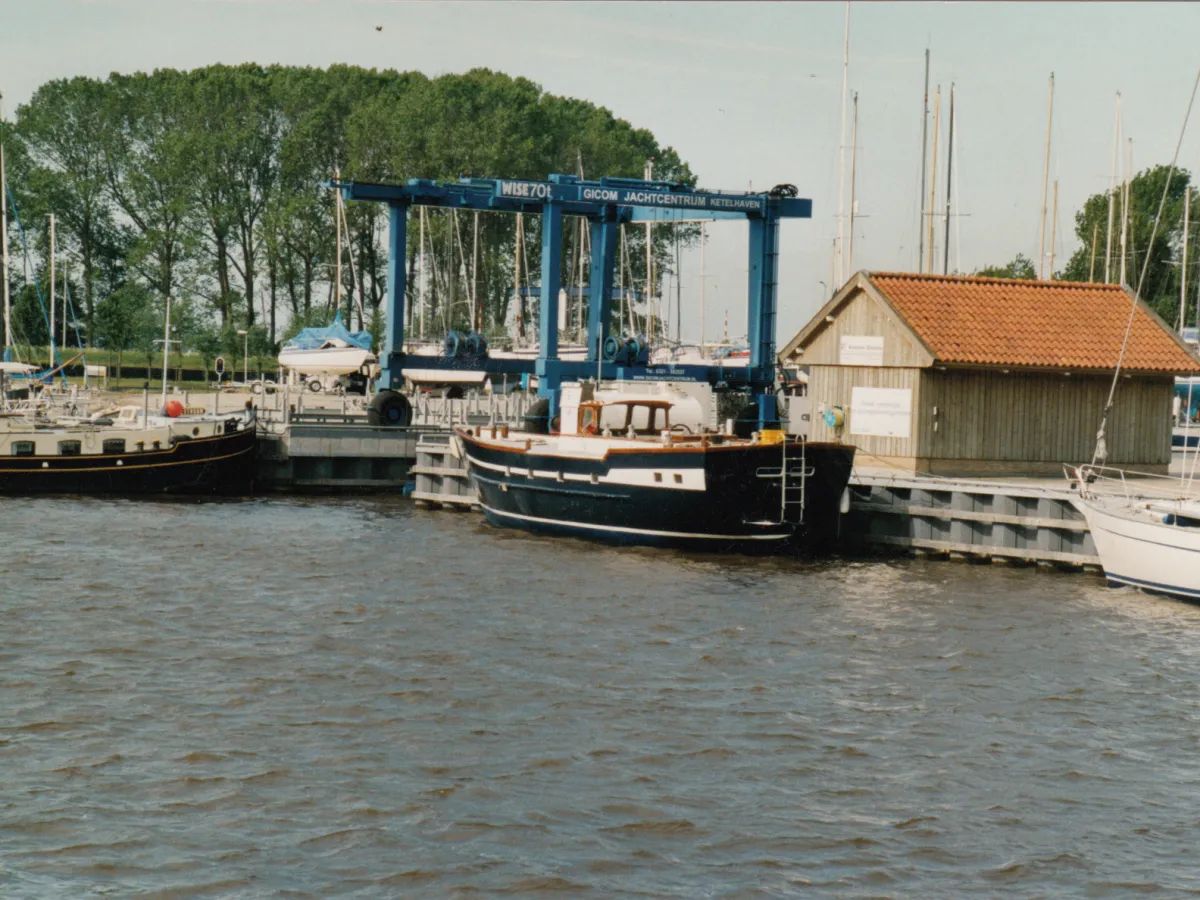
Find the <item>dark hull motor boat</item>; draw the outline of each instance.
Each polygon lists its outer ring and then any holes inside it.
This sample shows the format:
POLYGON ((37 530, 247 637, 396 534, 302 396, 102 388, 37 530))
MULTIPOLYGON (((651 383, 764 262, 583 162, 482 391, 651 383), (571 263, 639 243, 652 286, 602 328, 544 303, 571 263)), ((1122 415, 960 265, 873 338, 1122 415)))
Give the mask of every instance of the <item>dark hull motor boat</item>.
POLYGON ((144 415, 142 409, 126 407, 90 418, 65 422, 45 422, 7 418, 0 422, 0 494, 203 494, 233 496, 252 494, 255 474, 256 430, 253 410, 233 416, 144 415))
POLYGON ((782 432, 763 432, 747 440, 723 434, 695 433, 685 426, 671 427, 669 402, 642 399, 600 403, 577 399, 583 386, 564 385, 561 434, 541 434, 497 428, 457 429, 485 515, 492 524, 631 544, 666 545, 718 551, 761 549, 797 542, 802 545, 821 543, 835 535, 854 457, 853 446, 789 440, 782 432))

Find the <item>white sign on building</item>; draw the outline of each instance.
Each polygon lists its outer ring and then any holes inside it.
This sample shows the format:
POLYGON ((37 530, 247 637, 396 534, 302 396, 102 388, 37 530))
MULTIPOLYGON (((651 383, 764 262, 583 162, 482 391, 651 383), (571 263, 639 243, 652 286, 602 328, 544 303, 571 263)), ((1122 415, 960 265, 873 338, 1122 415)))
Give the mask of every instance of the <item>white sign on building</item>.
POLYGON ((842 335, 840 341, 839 364, 850 366, 882 366, 884 340, 883 336, 842 335))
POLYGON ((885 388, 853 387, 849 420, 849 432, 853 435, 868 435, 888 437, 909 438, 911 434, 912 390, 908 388, 885 388))

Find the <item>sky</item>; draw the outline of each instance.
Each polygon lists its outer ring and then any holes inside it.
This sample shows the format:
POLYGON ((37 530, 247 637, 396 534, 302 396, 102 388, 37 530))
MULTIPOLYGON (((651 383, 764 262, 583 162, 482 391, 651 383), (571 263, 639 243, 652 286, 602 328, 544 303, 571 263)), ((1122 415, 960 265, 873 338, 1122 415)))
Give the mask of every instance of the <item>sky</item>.
MULTIPOLYGON (((706 189, 761 190, 786 181, 814 202, 813 219, 786 221, 781 237, 779 339, 781 345, 818 310, 838 279, 831 248, 839 230, 839 183, 844 180, 843 206, 848 210, 850 152, 839 166, 840 147, 851 145, 849 121, 841 138, 845 3, 403 2, 368 0, 0 0, 0 90, 6 117, 47 79, 246 62, 324 66, 335 63, 443 74, 484 67, 529 78, 550 92, 593 101, 678 150, 706 189)), ((1055 269, 1075 250, 1074 215, 1089 195, 1105 190, 1111 178, 1115 95, 1122 92, 1123 135, 1133 138, 1134 169, 1171 161, 1199 63, 1200 3, 869 3, 850 4, 848 93, 859 93, 853 260, 849 258, 849 222, 843 218, 843 279, 857 269, 914 270, 917 265, 924 53, 931 50, 930 89, 943 91, 935 223, 938 270, 943 260, 948 88, 955 84, 955 131, 949 269, 966 272, 1009 261, 1018 251, 1037 261, 1050 75, 1055 75, 1049 178, 1059 180, 1055 269)), ((683 338, 700 336, 700 299, 703 292, 707 340, 719 337, 727 315, 731 337, 745 333, 746 226, 724 222, 710 226, 702 292, 699 251, 688 252, 682 268, 683 338)), ((1193 122, 1179 155, 1182 168, 1200 168, 1200 123, 1193 122)))

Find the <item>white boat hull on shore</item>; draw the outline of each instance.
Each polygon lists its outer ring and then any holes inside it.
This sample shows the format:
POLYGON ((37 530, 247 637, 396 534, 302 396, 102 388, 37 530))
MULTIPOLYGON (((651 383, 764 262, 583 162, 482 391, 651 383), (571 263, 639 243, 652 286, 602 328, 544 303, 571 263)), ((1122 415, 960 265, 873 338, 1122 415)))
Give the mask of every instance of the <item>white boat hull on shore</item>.
POLYGON ((360 371, 364 365, 369 365, 375 363, 375 356, 370 351, 355 347, 335 347, 306 350, 284 349, 279 356, 279 365, 303 374, 316 375, 338 375, 349 374, 360 371))

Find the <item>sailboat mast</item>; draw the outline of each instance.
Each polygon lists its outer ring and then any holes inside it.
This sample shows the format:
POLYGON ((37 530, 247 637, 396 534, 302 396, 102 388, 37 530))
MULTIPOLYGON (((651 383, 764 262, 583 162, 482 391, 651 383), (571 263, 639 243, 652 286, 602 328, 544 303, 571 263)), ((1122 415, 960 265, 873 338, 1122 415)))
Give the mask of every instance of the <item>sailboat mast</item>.
POLYGON ((522 214, 518 212, 514 228, 514 255, 513 278, 513 303, 516 308, 516 321, 519 338, 524 338, 523 300, 520 295, 520 267, 522 214))
POLYGON ((955 110, 954 106, 955 94, 955 86, 953 81, 950 88, 950 108, 948 134, 947 169, 947 178, 944 235, 944 257, 943 274, 948 276, 948 271, 950 244, 952 177, 955 110))
POLYGON ((1113 224, 1116 189, 1116 181, 1120 139, 1120 122, 1121 94, 1117 91, 1114 121, 1114 132, 1110 186, 1108 201, 1108 209, 1105 262, 1105 284, 1111 283, 1111 261, 1113 246, 1113 224))
POLYGON ((61 271, 63 290, 63 296, 62 337, 60 347, 64 349, 68 347, 68 322, 69 312, 68 308, 69 294, 69 286, 67 276, 67 267, 65 259, 60 265, 61 271))
POLYGON ((1054 269, 1056 242, 1056 231, 1058 196, 1058 187, 1059 181, 1057 177, 1054 181, 1052 210, 1049 227, 1050 227, 1050 248, 1048 280, 1054 281, 1054 269))
POLYGON ((50 316, 49 334, 50 352, 50 367, 53 369, 55 358, 56 293, 55 262, 55 246, 56 242, 55 229, 55 213, 49 213, 50 240, 49 253, 50 288, 49 292, 50 316))
MULTIPOLYGON (((646 221, 645 226, 645 282, 646 286, 645 297, 647 324, 647 338, 653 344, 655 327, 653 305, 653 283, 651 229, 651 221, 646 221)), ((653 159, 646 161, 644 172, 645 181, 651 181, 653 174, 653 159)))
POLYGON ((936 192, 937 161, 940 124, 940 85, 936 90, 934 107, 932 161, 930 171, 927 220, 927 246, 926 263, 924 272, 932 275, 934 248, 933 240, 934 228, 934 207, 936 192))
POLYGON ((854 230, 856 213, 856 167, 857 145, 858 95, 856 91, 853 95, 853 115, 851 137, 850 199, 849 222, 849 236, 846 272, 853 273, 854 230))
POLYGON ((162 407, 165 412, 167 392, 167 385, 169 358, 170 336, 170 327, 171 301, 169 292, 166 297, 163 348, 162 396, 162 407))
POLYGON ((1183 227, 1183 234, 1181 258, 1180 273, 1181 286, 1180 291, 1180 305, 1179 328, 1181 333, 1186 322, 1186 282, 1189 222, 1191 189, 1189 184, 1185 189, 1185 197, 1183 227))
POLYGON ((1121 223, 1121 229, 1119 242, 1121 254, 1119 272, 1121 285, 1126 285, 1127 243, 1129 216, 1128 212, 1129 198, 1129 186, 1131 178, 1132 160, 1132 137, 1128 141, 1128 149, 1125 166, 1125 175, 1122 186, 1121 223))
POLYGON ((6 362, 11 356, 11 311, 9 277, 7 205, 7 189, 4 162, 4 147, 0 143, 0 280, 3 299, 4 355, 6 362))
POLYGON ((700 258, 700 343, 701 355, 703 355, 706 334, 705 323, 705 308, 706 294, 705 290, 706 274, 705 266, 706 222, 700 221, 700 247, 701 251, 700 258))
POLYGON ((479 211, 475 210, 473 217, 473 249, 471 294, 472 302, 472 330, 482 331, 482 310, 478 300, 478 276, 479 254, 479 226, 480 222, 479 211))
MULTIPOLYGON (((342 206, 340 186, 335 192, 335 213, 336 251, 334 298, 334 306, 335 312, 340 313, 340 298, 342 282, 342 206)), ((335 166, 334 176, 335 182, 340 182, 340 170, 335 166)))
POLYGON ((843 274, 842 253, 844 245, 845 181, 846 122, 849 43, 849 25, 850 3, 846 0, 845 6, 843 67, 841 93, 841 122, 839 152, 839 189, 838 226, 836 260, 837 288, 841 285, 843 274))
POLYGON ((924 267, 925 239, 925 222, 926 210, 925 203, 927 172, 927 147, 928 131, 930 50, 926 47, 925 56, 925 68, 922 127, 921 176, 920 199, 920 216, 918 225, 919 241, 919 255, 917 271, 923 271, 924 267))
POLYGON ((1047 198, 1049 179, 1049 170, 1054 84, 1054 73, 1051 72, 1049 82, 1049 98, 1045 147, 1044 168, 1039 236, 1038 279, 1043 279, 1045 258, 1045 238, 1047 207, 1047 198))
POLYGON ((1089 283, 1094 282, 1096 255, 1096 250, 1098 235, 1098 223, 1094 223, 1091 247, 1089 274, 1089 283))
POLYGON ((425 335, 425 320, 427 307, 426 298, 427 270, 427 263, 425 253, 425 206, 419 206, 419 241, 420 245, 419 254, 420 264, 419 291, 419 336, 423 339, 425 335))
POLYGON ((834 238, 831 245, 831 250, 830 265, 831 263, 829 289, 831 297, 835 295, 839 286, 836 280, 837 256, 837 239, 834 238))

